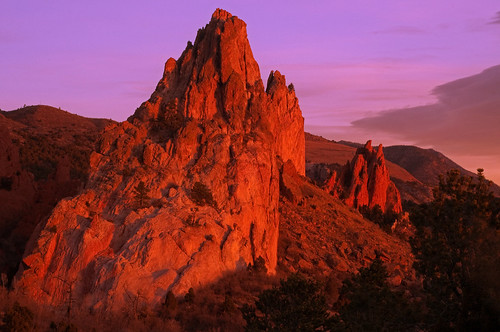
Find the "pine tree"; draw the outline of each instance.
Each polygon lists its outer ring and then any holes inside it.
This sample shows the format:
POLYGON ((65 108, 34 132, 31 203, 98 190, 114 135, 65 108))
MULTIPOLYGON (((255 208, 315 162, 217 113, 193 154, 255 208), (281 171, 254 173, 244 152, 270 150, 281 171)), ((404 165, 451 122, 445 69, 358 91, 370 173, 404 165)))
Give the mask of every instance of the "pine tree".
POLYGON ((407 300, 401 293, 391 290, 387 280, 388 274, 386 269, 381 260, 377 257, 368 268, 361 268, 358 274, 354 275, 350 278, 343 281, 343 285, 340 290, 339 299, 334 306, 338 311, 338 315, 332 325, 332 330, 337 331, 410 331, 416 326, 418 318, 416 308, 410 304, 407 300))
POLYGON ((280 286, 264 291, 259 295, 258 300, 255 304, 256 307, 245 306, 242 310, 243 316, 247 323, 247 331, 314 331, 319 329, 325 327, 328 321, 328 316, 326 304, 324 297, 319 286, 316 282, 307 279, 299 274, 291 274, 287 280, 281 280, 280 286))
POLYGON ((411 212, 411 220, 417 228, 416 237, 411 241, 416 260, 414 266, 416 270, 423 278, 423 285, 427 295, 427 306, 429 310, 428 323, 431 329, 440 329, 467 330, 471 329, 486 330, 500 329, 500 306, 496 300, 499 295, 498 287, 490 282, 500 279, 498 250, 500 246, 497 227, 499 213, 495 198, 489 190, 489 184, 479 168, 477 180, 462 175, 456 170, 448 172, 445 177, 441 177, 439 185, 434 192, 434 200, 428 204, 421 205, 411 212))

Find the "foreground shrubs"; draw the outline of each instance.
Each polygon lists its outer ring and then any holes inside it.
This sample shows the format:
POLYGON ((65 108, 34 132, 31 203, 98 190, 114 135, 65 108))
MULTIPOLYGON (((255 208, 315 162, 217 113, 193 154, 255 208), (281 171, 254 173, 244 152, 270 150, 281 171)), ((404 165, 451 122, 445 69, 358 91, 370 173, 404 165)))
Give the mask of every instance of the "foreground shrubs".
POLYGON ((324 328, 329 324, 326 301, 318 283, 307 279, 303 276, 299 274, 292 274, 285 280, 281 280, 280 286, 262 292, 255 303, 255 307, 246 305, 242 309, 242 313, 247 325, 247 331, 312 331, 324 328))
POLYGON ((368 268, 360 268, 359 273, 343 281, 338 300, 334 307, 339 314, 333 319, 332 329, 342 331, 410 331, 415 329, 418 321, 418 310, 416 306, 410 304, 408 300, 404 297, 402 293, 391 290, 387 281, 388 273, 381 260, 377 257, 368 268))
POLYGON ((31 331, 33 327, 33 313, 26 307, 21 305, 16 301, 11 308, 7 310, 3 319, 3 326, 0 326, 1 331, 14 331, 18 332, 31 331))
POLYGON ((376 205, 371 208, 365 205, 359 207, 359 211, 363 216, 365 218, 377 224, 385 231, 389 233, 391 229, 391 227, 396 221, 401 220, 402 217, 400 213, 396 213, 392 211, 383 212, 380 206, 376 205))

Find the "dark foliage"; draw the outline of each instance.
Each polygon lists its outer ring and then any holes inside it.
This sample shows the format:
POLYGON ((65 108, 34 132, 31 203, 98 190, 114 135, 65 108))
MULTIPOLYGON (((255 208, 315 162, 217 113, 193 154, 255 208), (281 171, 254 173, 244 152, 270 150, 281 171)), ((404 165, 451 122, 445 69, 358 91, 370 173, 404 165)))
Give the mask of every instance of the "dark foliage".
MULTIPOLYGON (((71 177, 83 181, 87 180, 91 150, 88 148, 71 144, 55 144, 52 138, 45 135, 25 135, 24 142, 20 148, 20 159, 22 167, 34 174, 36 180, 45 180, 56 171, 58 161, 64 158, 68 158, 71 166, 70 173, 71 177)), ((94 137, 87 137, 86 140, 90 140, 94 137)), ((92 144, 87 142, 85 145, 89 146, 92 144)))
POLYGON ((183 125, 185 122, 185 118, 178 112, 177 108, 177 104, 175 100, 172 100, 165 105, 161 106, 159 115, 157 119, 153 120, 152 127, 153 132, 160 134, 166 139, 170 139, 174 137, 178 131, 183 125))
POLYGON ((260 256, 256 259, 255 260, 253 265, 249 264, 247 268, 247 270, 250 272, 261 273, 267 273, 267 267, 266 267, 264 258, 261 256, 260 256))
POLYGON ((340 291, 339 298, 335 306, 338 311, 338 315, 332 325, 332 330, 347 331, 409 331, 415 328, 418 320, 417 310, 407 300, 402 293, 390 290, 387 280, 387 271, 381 260, 377 257, 368 268, 361 268, 358 273, 351 278, 344 280, 343 285, 340 291))
POLYGON ((401 214, 389 210, 384 213, 379 205, 376 205, 372 208, 365 205, 359 207, 360 213, 367 219, 381 226, 382 230, 389 231, 394 222, 401 219, 401 214))
POLYGON ((0 328, 4 331, 17 331, 15 332, 31 331, 33 328, 33 313, 26 307, 20 305, 16 302, 5 314, 3 321, 5 323, 0 328))
POLYGON ((78 328, 74 325, 70 323, 62 322, 56 323, 52 321, 49 327, 49 331, 52 332, 77 332, 78 330, 78 328))
POLYGON ((136 201, 138 208, 143 208, 147 207, 147 203, 148 203, 150 199, 149 194, 149 190, 145 185, 143 181, 140 181, 138 185, 134 188, 134 197, 136 201))
POLYGON ((0 180, 0 190, 5 190, 10 191, 12 190, 13 178, 11 177, 1 177, 0 180))
POLYGON ((328 316, 326 303, 320 287, 316 282, 307 279, 299 274, 291 274, 287 280, 281 280, 280 286, 264 291, 259 295, 258 299, 253 307, 247 305, 242 308, 242 313, 244 318, 247 323, 246 331, 313 331, 325 327, 328 323, 328 316))
POLYGON ((215 201, 209 188, 204 184, 200 182, 196 182, 193 187, 191 191, 191 198, 194 203, 200 206, 208 205, 214 207, 218 206, 217 205, 215 201))
POLYGON ((185 295, 184 297, 184 301, 189 304, 191 304, 193 303, 195 298, 194 289, 191 287, 185 295))
POLYGON ((423 278, 423 285, 427 295, 428 316, 427 321, 430 329, 451 330, 478 330, 491 331, 500 329, 500 283, 500 269, 498 223, 499 213, 498 202, 489 190, 489 184, 479 168, 476 182, 470 177, 463 176, 457 171, 449 171, 445 177, 441 177, 439 185, 434 192, 434 199, 431 203, 415 206, 411 212, 411 219, 417 228, 416 236, 412 240, 412 246, 416 259, 414 267, 423 278))
POLYGON ((165 300, 161 307, 161 312, 160 314, 162 318, 166 319, 175 317, 176 312, 177 314, 178 303, 176 298, 172 291, 169 291, 166 295, 165 300))

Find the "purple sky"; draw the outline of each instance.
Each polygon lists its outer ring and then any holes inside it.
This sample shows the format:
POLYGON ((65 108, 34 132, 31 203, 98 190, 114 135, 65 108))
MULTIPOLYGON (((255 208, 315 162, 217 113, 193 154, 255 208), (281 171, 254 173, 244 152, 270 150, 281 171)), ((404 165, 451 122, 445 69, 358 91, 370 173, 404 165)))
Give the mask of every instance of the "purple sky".
MULTIPOLYGON (((350 123, 357 120, 376 117, 384 110, 396 110, 439 102, 439 95, 431 93, 435 87, 461 78, 478 74, 490 67, 500 64, 500 3, 496 0, 471 1, 467 0, 317 1, 301 2, 279 1, 90 1, 40 1, 2 0, 0 4, 0 109, 11 110, 26 104, 47 104, 89 117, 101 117, 124 120, 150 95, 161 76, 164 62, 170 57, 178 58, 189 39, 193 42, 197 30, 208 22, 215 7, 224 8, 247 22, 250 42, 264 79, 271 70, 279 69, 294 84, 306 122, 306 130, 332 139, 362 141, 371 138, 386 145, 401 143, 417 143, 423 147, 434 147, 469 169, 486 167, 486 175, 500 183, 500 157, 500 147, 480 155, 469 150, 461 152, 441 137, 432 142, 397 133, 394 126, 388 130, 373 130, 374 121, 350 123)), ((384 120, 391 124, 393 118, 384 113, 384 120)), ((488 139, 489 132, 481 132, 482 137, 488 139)))

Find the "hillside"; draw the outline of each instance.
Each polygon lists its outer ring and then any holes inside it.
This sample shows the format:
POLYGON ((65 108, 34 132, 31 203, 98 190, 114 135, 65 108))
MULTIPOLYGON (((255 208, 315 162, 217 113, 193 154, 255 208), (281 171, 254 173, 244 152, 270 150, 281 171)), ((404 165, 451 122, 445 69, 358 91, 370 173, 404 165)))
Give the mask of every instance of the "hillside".
POLYGON ((0 235, 0 271, 12 277, 19 264, 25 243, 31 235, 37 223, 49 213, 60 199, 76 194, 83 186, 87 178, 89 165, 89 157, 100 131, 112 121, 100 119, 89 119, 48 106, 37 105, 25 107, 14 111, 1 111, 0 116, 0 176, 1 180, 0 195, 0 224, 2 228, 0 235))
MULTIPOLYGON (((429 186, 436 186, 439 182, 439 175, 443 174, 448 171, 453 169, 457 169, 464 175, 476 177, 476 174, 465 169, 451 160, 441 153, 432 149, 424 149, 414 146, 397 145, 399 146, 389 146, 384 149, 387 158, 397 164, 409 171, 416 178, 423 183, 429 186)), ((500 196, 500 187, 496 184, 493 183, 491 188, 495 195, 500 196)))

